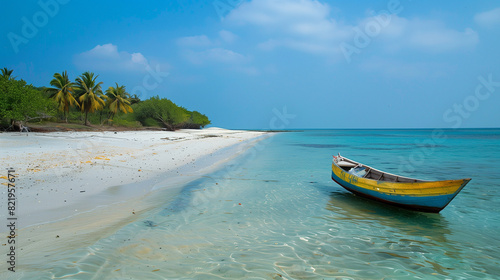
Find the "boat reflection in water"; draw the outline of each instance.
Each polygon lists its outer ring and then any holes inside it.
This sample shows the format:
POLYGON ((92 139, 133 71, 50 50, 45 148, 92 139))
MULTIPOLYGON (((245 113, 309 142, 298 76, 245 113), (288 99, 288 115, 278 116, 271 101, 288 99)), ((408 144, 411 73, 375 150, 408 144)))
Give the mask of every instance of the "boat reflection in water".
MULTIPOLYGON (((335 191, 330 194, 330 200, 325 208, 331 213, 323 217, 326 221, 330 231, 328 243, 342 252, 338 256, 343 259, 339 261, 348 260, 363 263, 367 263, 380 269, 389 267, 398 268, 415 273, 447 275, 462 260, 460 246, 447 238, 453 234, 448 226, 448 222, 445 217, 436 214, 412 211, 394 206, 384 204, 348 193, 340 191, 335 191)), ((348 261, 344 265, 349 266, 348 261)))

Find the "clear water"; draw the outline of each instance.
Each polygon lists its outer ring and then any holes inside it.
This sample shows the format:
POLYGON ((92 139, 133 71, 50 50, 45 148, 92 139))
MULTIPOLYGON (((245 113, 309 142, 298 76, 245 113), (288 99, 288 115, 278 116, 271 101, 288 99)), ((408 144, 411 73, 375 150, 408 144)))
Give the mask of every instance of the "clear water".
POLYGON ((121 228, 113 235, 99 241, 90 247, 54 253, 38 265, 31 265, 23 275, 25 279, 51 278, 56 279, 500 279, 500 183, 498 168, 500 156, 500 130, 446 130, 444 136, 432 137, 433 130, 311 130, 278 134, 258 144, 246 154, 217 172, 185 186, 180 194, 166 198, 163 204, 146 218, 121 228), (339 152, 345 156, 383 170, 421 179, 448 179, 473 178, 463 191, 439 214, 412 212, 370 201, 351 194, 331 180, 331 155, 339 152))

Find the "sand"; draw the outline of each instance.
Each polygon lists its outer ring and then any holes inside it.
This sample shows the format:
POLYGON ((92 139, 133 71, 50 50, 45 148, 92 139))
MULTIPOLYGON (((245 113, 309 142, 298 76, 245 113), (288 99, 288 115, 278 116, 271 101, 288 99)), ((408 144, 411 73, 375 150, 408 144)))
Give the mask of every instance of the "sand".
MULTIPOLYGON (((145 212, 155 207, 163 197, 176 194, 182 185, 214 170, 223 163, 235 157, 269 134, 261 132, 240 131, 215 128, 201 130, 182 130, 174 132, 154 131, 102 132, 9 133, 0 133, 1 152, 0 157, 2 193, 4 199, 0 199, 0 218, 4 224, 7 219, 7 167, 15 168, 17 196, 16 209, 19 258, 28 265, 31 258, 39 257, 39 252, 49 249, 53 251, 70 246, 79 247, 91 244, 121 227, 138 219, 145 212)), ((7 236, 7 229, 4 225, 0 230, 3 236, 7 236)), ((7 239, 0 241, 5 246, 7 239)))

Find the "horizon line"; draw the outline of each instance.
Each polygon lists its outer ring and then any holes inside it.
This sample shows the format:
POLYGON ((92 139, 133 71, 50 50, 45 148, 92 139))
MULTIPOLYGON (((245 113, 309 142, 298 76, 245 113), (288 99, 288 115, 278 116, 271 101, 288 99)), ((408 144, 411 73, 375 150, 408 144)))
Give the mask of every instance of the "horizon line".
POLYGON ((489 129, 493 130, 496 129, 500 129, 500 127, 475 127, 453 128, 442 128, 436 127, 438 128, 287 128, 281 129, 259 128, 229 128, 227 129, 242 130, 251 130, 274 131, 284 131, 307 130, 435 130, 439 129, 444 130, 472 130, 489 129))

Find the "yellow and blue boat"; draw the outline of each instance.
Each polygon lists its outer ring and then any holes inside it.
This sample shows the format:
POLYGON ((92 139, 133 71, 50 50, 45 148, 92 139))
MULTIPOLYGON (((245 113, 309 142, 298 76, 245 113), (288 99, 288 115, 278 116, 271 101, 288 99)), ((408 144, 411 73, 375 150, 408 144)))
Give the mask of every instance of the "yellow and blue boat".
POLYGON ((425 212, 432 212, 437 213, 444 209, 465 186, 471 179, 450 180, 438 181, 425 181, 396 175, 381 171, 341 156, 333 156, 332 173, 332 179, 347 190, 358 195, 404 208, 425 212))

